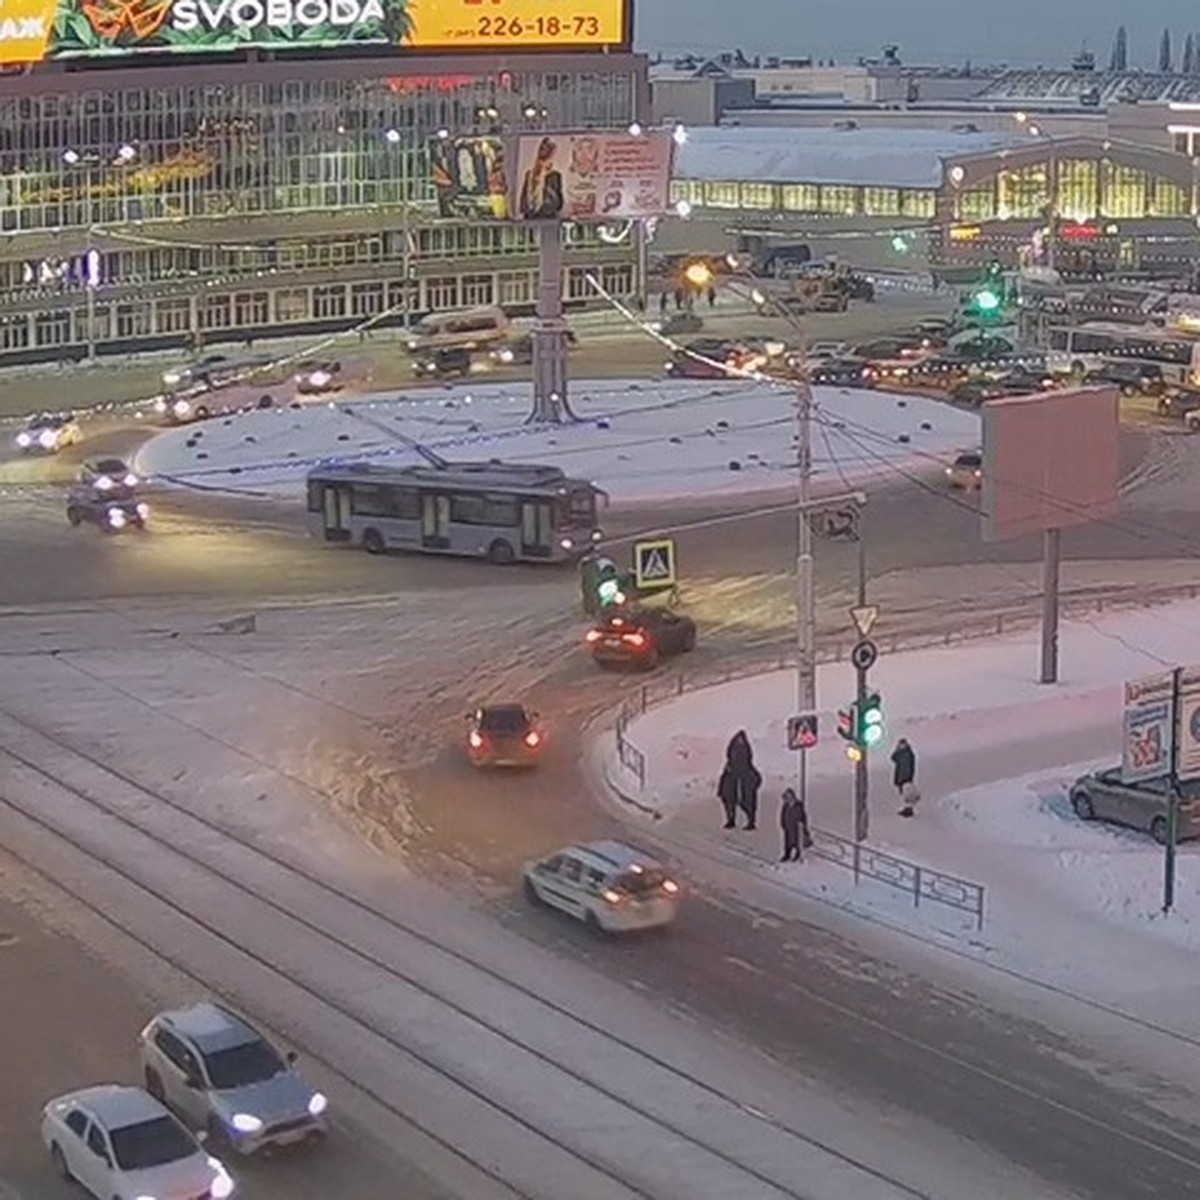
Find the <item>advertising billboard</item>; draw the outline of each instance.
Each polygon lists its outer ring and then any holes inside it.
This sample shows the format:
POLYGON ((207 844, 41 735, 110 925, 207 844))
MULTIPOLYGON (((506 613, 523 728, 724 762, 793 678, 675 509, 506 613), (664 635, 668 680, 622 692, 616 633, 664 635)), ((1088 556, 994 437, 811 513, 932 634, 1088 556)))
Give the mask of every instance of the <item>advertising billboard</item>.
POLYGON ((629 0, 570 0, 569 4, 543 0, 415 0, 5 0, 0 11, 0 64, 24 64, 61 59, 119 56, 143 53, 226 53, 256 45, 276 51, 375 46, 428 51, 512 51, 550 49, 624 49, 630 42, 629 0))
POLYGON ((1168 673, 1125 683, 1122 752, 1122 778, 1127 784, 1164 777, 1170 770, 1174 684, 1172 674, 1168 673))
POLYGON ((430 144, 431 172, 440 216, 446 218, 487 217, 503 220, 508 214, 508 182, 505 168, 504 147, 501 139, 485 136, 433 138, 430 144))
POLYGON ((576 222, 606 222, 619 219, 652 218, 664 215, 670 208, 669 194, 675 142, 669 130, 642 133, 589 131, 581 132, 521 135, 515 139, 510 154, 512 193, 511 213, 517 220, 564 220, 576 222))

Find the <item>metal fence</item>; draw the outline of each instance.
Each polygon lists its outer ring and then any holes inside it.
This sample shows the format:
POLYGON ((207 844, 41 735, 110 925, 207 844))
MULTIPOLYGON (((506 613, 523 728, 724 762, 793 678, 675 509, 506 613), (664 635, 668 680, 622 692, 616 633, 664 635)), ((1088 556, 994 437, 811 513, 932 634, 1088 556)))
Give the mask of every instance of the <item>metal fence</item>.
MULTIPOLYGON (((985 886, 929 868, 827 831, 812 828, 813 844, 808 851, 815 857, 852 871, 855 884, 865 877, 912 896, 914 908, 925 901, 975 916, 977 930, 983 927, 985 911, 985 886)), ((633 721, 653 708, 696 690, 790 668, 795 660, 779 659, 737 664, 727 669, 690 676, 678 673, 643 684, 620 708, 616 723, 616 743, 620 765, 644 792, 647 778, 647 758, 627 734, 633 721)))

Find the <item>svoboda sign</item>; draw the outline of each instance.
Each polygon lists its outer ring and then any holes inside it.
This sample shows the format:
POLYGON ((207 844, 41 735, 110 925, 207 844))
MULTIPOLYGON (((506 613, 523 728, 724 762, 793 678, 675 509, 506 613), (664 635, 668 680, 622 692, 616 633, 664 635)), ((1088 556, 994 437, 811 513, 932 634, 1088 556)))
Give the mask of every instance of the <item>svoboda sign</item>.
POLYGON ((278 29, 325 27, 347 30, 372 22, 383 22, 384 11, 380 0, 175 0, 169 20, 170 26, 181 33, 192 33, 203 30, 278 29))

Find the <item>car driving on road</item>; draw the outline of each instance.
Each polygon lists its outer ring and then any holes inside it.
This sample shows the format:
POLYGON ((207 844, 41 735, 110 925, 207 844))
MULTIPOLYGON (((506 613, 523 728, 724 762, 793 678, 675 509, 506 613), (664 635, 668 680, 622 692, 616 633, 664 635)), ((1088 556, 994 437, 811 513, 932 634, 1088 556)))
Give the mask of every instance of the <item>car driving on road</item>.
POLYGON ((83 524, 94 524, 105 533, 113 533, 128 529, 144 529, 150 513, 149 506, 132 494, 121 495, 110 495, 95 489, 89 485, 78 485, 70 490, 67 499, 66 516, 71 525, 77 527, 83 524))
POLYGON ((696 643, 696 624, 690 617, 665 609, 646 609, 628 608, 602 617, 586 636, 594 661, 602 667, 631 667, 642 670, 651 670, 665 657, 681 654, 693 650, 696 643))
POLYGON ((78 479, 79 483, 107 495, 132 494, 140 482, 137 476, 123 460, 115 458, 89 459, 81 465, 78 479))
POLYGON ((98 1200, 202 1200, 225 1200, 233 1194, 234 1183, 222 1163, 204 1150, 196 1138, 157 1100, 139 1088, 109 1084, 90 1087, 58 1097, 44 1106, 41 1127, 42 1138, 58 1174, 66 1181, 76 1183, 98 1200))
POLYGON ((581 921, 597 932, 618 933, 669 925, 676 919, 681 891, 678 883, 670 877, 663 865, 633 847, 616 841, 601 841, 567 847, 524 868, 524 890, 531 903, 556 908, 581 921))
MULTIPOLYGON (((1100 820, 1145 831, 1159 844, 1165 844, 1168 834, 1169 782, 1166 777, 1134 783, 1124 783, 1120 766, 1082 775, 1070 787, 1070 800, 1073 810, 1082 821, 1100 820)), ((1200 791, 1185 790, 1179 801, 1177 836, 1180 841, 1200 837, 1200 791)))
POLYGON ((299 364, 295 374, 296 392, 301 395, 320 395, 340 390, 343 386, 342 375, 342 364, 335 360, 309 360, 299 364))
POLYGON ((468 716, 467 753, 472 763, 478 767, 529 767, 539 762, 544 736, 538 726, 537 714, 530 712, 521 704, 507 703, 481 706, 468 716))
POLYGON ((948 488, 969 491, 979 490, 982 486, 983 474, 983 455, 981 451, 965 451, 958 454, 950 465, 945 468, 945 478, 948 488))
POLYGON ((282 1056, 247 1020, 219 1004, 206 1002, 155 1016, 141 1033, 139 1047, 146 1090, 196 1127, 206 1130, 215 1141, 227 1144, 246 1155, 270 1145, 289 1145, 323 1136, 327 1130, 327 1099, 309 1087, 293 1069, 295 1055, 282 1056))
POLYGON ((72 416, 45 414, 31 417, 17 434, 15 440, 18 449, 25 454, 56 454, 66 447, 79 444, 82 440, 82 431, 77 421, 72 416))

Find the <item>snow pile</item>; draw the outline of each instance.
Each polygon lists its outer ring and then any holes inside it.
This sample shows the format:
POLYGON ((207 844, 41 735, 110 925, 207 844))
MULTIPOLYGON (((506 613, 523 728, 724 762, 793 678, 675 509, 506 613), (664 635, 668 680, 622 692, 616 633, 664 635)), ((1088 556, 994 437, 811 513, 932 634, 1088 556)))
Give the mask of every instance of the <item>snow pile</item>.
MULTIPOLYGON (((423 462, 418 445, 450 460, 499 458, 559 465, 574 476, 590 479, 616 499, 629 501, 704 493, 735 493, 788 486, 795 468, 793 392, 778 386, 735 381, 582 382, 570 397, 580 423, 563 427, 525 424, 531 406, 530 385, 461 386, 294 408, 253 411, 162 432, 140 451, 137 468, 145 475, 191 486, 298 494, 308 468, 329 460, 387 462, 403 465, 423 462)), ((928 468, 979 441, 979 417, 928 399, 831 388, 815 390, 817 430, 813 445, 816 481, 837 482, 904 466, 928 468)))

